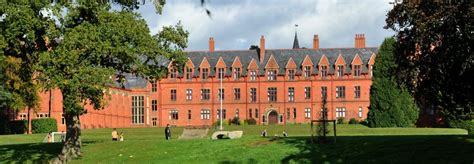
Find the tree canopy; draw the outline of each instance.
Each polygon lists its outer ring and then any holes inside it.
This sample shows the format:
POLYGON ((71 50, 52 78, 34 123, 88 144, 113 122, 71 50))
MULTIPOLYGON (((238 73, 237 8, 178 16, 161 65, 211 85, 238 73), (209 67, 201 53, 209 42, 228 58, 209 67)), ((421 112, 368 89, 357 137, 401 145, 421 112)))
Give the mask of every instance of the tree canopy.
POLYGON ((381 45, 375 60, 373 71, 372 85, 370 89, 370 103, 368 117, 367 119, 370 127, 407 127, 414 126, 417 120, 419 111, 412 97, 405 88, 397 83, 396 77, 396 73, 398 65, 395 62, 395 39, 387 37, 381 45))
POLYGON ((440 111, 446 120, 462 120, 471 119, 474 88, 472 80, 474 73, 474 56, 473 52, 474 34, 474 1, 445 1, 419 0, 417 1, 405 1, 401 3, 394 3, 394 8, 388 13, 386 21, 386 28, 393 30, 397 33, 396 36, 395 60, 398 66, 396 71, 399 81, 405 85, 417 101, 421 108, 426 109, 432 109, 436 111, 440 111))
MULTIPOLYGON (((166 60, 170 60, 179 67, 184 63, 185 59, 183 50, 187 45, 188 32, 184 30, 181 24, 166 27, 153 37, 146 23, 135 10, 146 1, 124 1, 120 0, 104 1, 89 1, 77 0, 73 1, 44 2, 38 1, 2 2, 0 10, 0 19, 2 34, 1 40, 2 51, 6 57, 4 61, 11 63, 4 72, 7 76, 9 69, 12 76, 4 78, 12 83, 10 92, 15 99, 15 92, 22 92, 19 88, 24 87, 34 98, 38 92, 37 88, 46 89, 60 89, 63 97, 63 112, 66 122, 67 134, 66 141, 57 162, 66 162, 81 155, 80 151, 81 143, 80 136, 81 132, 79 115, 85 114, 84 105, 89 104, 95 109, 102 109, 106 104, 107 90, 112 86, 124 81, 124 74, 128 73, 148 79, 154 79, 159 78, 167 72, 166 67, 159 64, 166 60), (111 7, 118 5, 119 9, 111 7)), ((155 0, 154 4, 160 14, 164 0, 155 0)), ((20 98, 24 99, 29 97, 19 93, 20 98)), ((20 101, 28 103, 37 101, 20 101)))

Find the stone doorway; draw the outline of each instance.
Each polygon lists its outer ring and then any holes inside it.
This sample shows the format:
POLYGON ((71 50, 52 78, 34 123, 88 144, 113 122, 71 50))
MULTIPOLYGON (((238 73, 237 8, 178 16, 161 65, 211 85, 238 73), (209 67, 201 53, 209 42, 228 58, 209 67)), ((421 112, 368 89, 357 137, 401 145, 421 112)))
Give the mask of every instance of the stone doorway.
POLYGON ((269 112, 268 117, 268 124, 277 124, 278 122, 278 113, 275 111, 273 110, 269 112))

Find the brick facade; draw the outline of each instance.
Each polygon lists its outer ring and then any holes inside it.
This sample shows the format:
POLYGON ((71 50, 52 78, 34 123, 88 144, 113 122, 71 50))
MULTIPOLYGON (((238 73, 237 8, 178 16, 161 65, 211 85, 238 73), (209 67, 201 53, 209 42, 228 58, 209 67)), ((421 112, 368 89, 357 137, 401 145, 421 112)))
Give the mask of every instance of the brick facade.
MULTIPOLYGON (((219 94, 220 83, 219 72, 223 69, 224 76, 222 82, 224 97, 222 103, 226 120, 238 117, 242 120, 253 118, 260 124, 277 123, 275 124, 303 123, 320 118, 323 87, 327 89, 327 103, 329 119, 334 119, 338 116, 344 116, 347 120, 353 118, 360 120, 365 119, 368 111, 371 81, 371 71, 378 48, 365 48, 365 35, 357 34, 355 38, 355 48, 319 48, 319 38, 315 34, 312 49, 265 49, 265 38, 261 36, 259 48, 249 50, 231 51, 222 51, 214 50, 215 39, 209 38, 209 51, 187 52, 188 60, 183 70, 176 70, 170 62, 168 77, 152 83, 136 77, 126 79, 128 84, 118 88, 111 88, 109 92, 110 96, 109 103, 104 110, 94 110, 89 106, 85 106, 87 114, 81 116, 81 128, 96 128, 166 126, 168 124, 179 126, 192 126, 211 125, 218 120, 218 113, 220 107, 219 94), (252 97, 252 89, 257 93, 252 97)), ((62 120, 62 106, 61 94, 59 90, 53 90, 50 97, 49 92, 41 93, 41 104, 37 114, 47 114, 51 107, 51 117, 57 118, 59 130, 66 130, 62 120)), ((25 112, 17 113, 17 119, 24 119, 25 112)))

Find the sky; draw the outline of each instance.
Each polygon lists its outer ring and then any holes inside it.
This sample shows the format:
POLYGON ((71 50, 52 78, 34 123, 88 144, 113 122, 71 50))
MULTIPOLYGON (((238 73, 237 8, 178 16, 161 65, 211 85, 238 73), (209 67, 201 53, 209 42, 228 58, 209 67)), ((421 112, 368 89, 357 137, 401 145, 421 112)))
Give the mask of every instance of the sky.
POLYGON ((152 34, 156 34, 164 26, 175 25, 180 21, 184 28, 190 33, 187 51, 208 50, 208 43, 209 37, 214 37, 216 50, 246 50, 252 45, 258 45, 261 34, 265 36, 267 49, 281 49, 292 48, 295 32, 297 30, 300 47, 312 47, 313 35, 318 34, 321 48, 330 48, 353 47, 355 34, 365 34, 366 40, 366 46, 374 47, 379 46, 385 37, 393 36, 394 32, 384 29, 386 13, 392 8, 388 0, 278 0, 206 0, 205 7, 201 6, 201 0, 168 0, 164 8, 162 15, 156 14, 155 9, 152 3, 148 3, 140 8, 139 11, 147 22, 152 34), (211 17, 207 16, 205 8, 211 12, 211 17), (295 24, 299 25, 296 29, 295 24))

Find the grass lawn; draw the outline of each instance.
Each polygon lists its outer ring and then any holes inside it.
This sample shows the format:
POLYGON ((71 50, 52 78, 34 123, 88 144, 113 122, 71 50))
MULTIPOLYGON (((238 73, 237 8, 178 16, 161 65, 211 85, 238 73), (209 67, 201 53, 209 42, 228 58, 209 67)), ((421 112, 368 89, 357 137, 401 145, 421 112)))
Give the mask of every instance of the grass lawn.
MULTIPOLYGON (((225 130, 244 130, 244 138, 232 140, 213 140, 207 139, 185 140, 176 139, 182 133, 182 128, 172 128, 172 140, 164 141, 164 128, 150 128, 118 129, 119 132, 125 132, 125 142, 110 142, 110 135, 111 129, 92 129, 84 130, 82 138, 83 144, 82 150, 83 154, 82 158, 72 163, 156 163, 284 163, 326 162, 335 163, 461 163, 474 163, 474 136, 468 136, 466 130, 456 129, 426 128, 381 128, 373 129, 360 125, 337 125, 337 131, 338 135, 336 143, 324 144, 313 144, 309 142, 310 129, 308 125, 289 125, 281 126, 233 126, 225 127, 225 130), (262 129, 267 129, 269 135, 280 134, 285 129, 290 137, 274 139, 274 137, 262 138, 258 135, 262 129)), ((10 135, 0 136, 0 159, 0 163, 23 162, 38 162, 52 158, 60 152, 61 144, 49 144, 39 143, 46 134, 36 134, 34 135, 10 135)))

